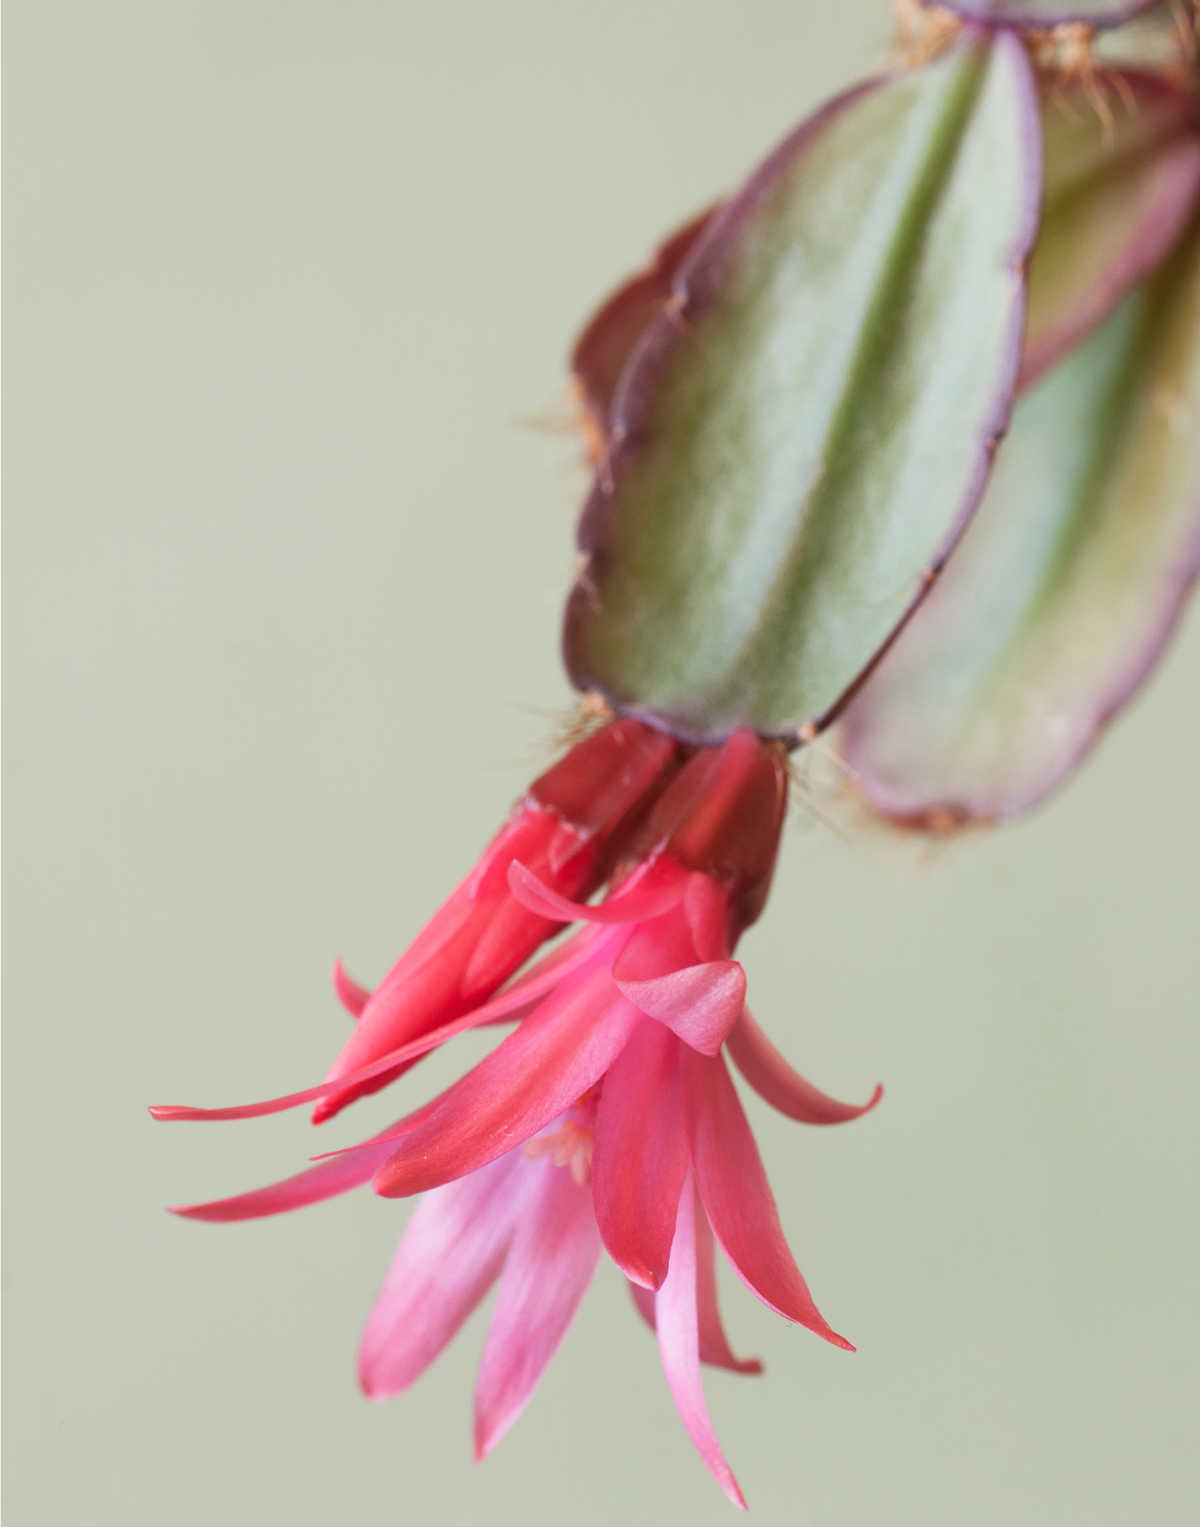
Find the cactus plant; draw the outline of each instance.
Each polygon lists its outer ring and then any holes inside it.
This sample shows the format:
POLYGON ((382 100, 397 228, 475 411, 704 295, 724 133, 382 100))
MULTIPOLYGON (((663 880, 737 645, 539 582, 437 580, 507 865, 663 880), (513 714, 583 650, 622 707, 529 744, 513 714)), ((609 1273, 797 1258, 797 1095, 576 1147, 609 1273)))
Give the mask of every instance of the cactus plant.
POLYGON ((371 1182, 382 1197, 422 1195, 365 1335, 359 1371, 367 1392, 386 1397, 418 1378, 495 1281, 500 1284, 476 1393, 476 1453, 482 1457, 517 1417, 565 1333, 603 1247, 628 1280, 637 1309, 656 1330, 664 1373, 686 1430, 726 1495, 745 1504, 705 1411, 700 1364, 758 1372, 733 1354, 716 1308, 715 1245, 765 1304, 842 1348, 793 1262, 727 1059, 765 1100, 795 1120, 820 1126, 857 1119, 880 1101, 837 1102, 796 1072, 748 1011, 737 940, 765 908, 788 793, 788 758, 836 721, 859 790, 882 820, 927 833, 1022 814, 1064 781, 1155 666, 1200 568, 1200 124, 1193 16, 1137 0, 949 0, 942 10, 908 1, 897 69, 847 89, 793 131, 733 192, 661 242, 650 263, 597 309, 570 356, 594 478, 579 524, 580 560, 563 621, 567 673, 585 697, 580 740, 530 788, 468 878, 373 991, 336 969, 335 988, 356 1026, 325 1081, 288 1096, 227 1108, 157 1107, 159 1119, 234 1119, 316 1103, 316 1121, 389 1084, 454 1035, 500 1022, 516 1025, 466 1076, 377 1135, 272 1187, 176 1211, 214 1222, 279 1213, 371 1182), (1104 62, 1094 37, 1117 39, 1138 15, 1119 65, 1104 62), (538 946, 572 922, 582 928, 527 966, 538 946))

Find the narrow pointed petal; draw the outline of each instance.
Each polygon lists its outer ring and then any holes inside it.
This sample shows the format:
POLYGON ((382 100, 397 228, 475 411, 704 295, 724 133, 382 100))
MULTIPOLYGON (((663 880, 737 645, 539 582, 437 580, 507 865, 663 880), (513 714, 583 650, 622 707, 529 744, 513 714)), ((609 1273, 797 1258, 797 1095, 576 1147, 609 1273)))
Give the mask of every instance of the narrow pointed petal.
POLYGON ((373 1399, 388 1399, 413 1383, 447 1345, 499 1275, 530 1180, 529 1164, 519 1152, 506 1155, 477 1173, 433 1191, 420 1200, 408 1224, 364 1330, 359 1355, 359 1377, 362 1390, 373 1399))
POLYGON ((724 960, 692 965, 651 979, 625 980, 620 978, 619 959, 614 971, 617 988, 645 1014, 661 1023, 691 1047, 707 1055, 715 1055, 741 1017, 746 993, 746 978, 744 968, 736 961, 724 960))
POLYGON ((596 1219, 607 1251, 630 1280, 656 1289, 667 1275, 678 1200, 690 1161, 679 1087, 677 1039, 658 1023, 640 1022, 623 1051, 606 1073, 595 1120, 591 1179, 596 1219))
POLYGON ((1024 267, 1036 233, 1041 158, 1035 93, 1026 54, 1015 37, 973 35, 927 68, 858 87, 823 108, 774 151, 706 228, 677 271, 669 310, 654 322, 624 371, 611 414, 612 441, 579 522, 581 568, 564 617, 564 648, 572 681, 697 743, 721 740, 742 725, 763 735, 800 738, 829 721, 926 592, 976 505, 1011 407, 1023 328, 1024 267))
POLYGON ((214 1223, 234 1222, 272 1216, 326 1200, 365 1184, 396 1147, 397 1136, 393 1128, 380 1136, 325 1159, 293 1176, 273 1184, 223 1199, 171 1207, 169 1212, 183 1218, 214 1223))
POLYGON ((596 1084, 625 1044, 642 1016, 614 990, 606 971, 579 974, 547 1000, 479 1064, 434 1101, 422 1123, 375 1176, 375 1191, 386 1197, 400 1197, 423 1191, 475 1169, 529 1138, 596 1084))
POLYGON ((591 905, 575 902, 557 893, 521 863, 515 861, 509 869, 509 885, 513 895, 526 909, 543 917, 565 923, 577 921, 599 924, 622 924, 646 921, 665 914, 680 902, 685 888, 675 879, 661 881, 651 873, 640 873, 636 883, 620 889, 599 904, 591 905))
POLYGON ((746 1506, 744 1497, 724 1456, 709 1417, 701 1379, 698 1336, 697 1259, 694 1195, 689 1184, 680 1197, 677 1223, 667 1279, 656 1296, 656 1327, 662 1364, 667 1383, 683 1424, 706 1466, 729 1499, 743 1511, 746 1506))
POLYGON ((713 1233, 693 1188, 695 1198, 696 1274, 699 1347, 700 1361, 745 1375, 758 1375, 764 1367, 759 1359, 740 1359, 733 1353, 721 1320, 718 1298, 715 1245, 713 1233))
POLYGON ((685 1104, 688 1115, 696 1183, 707 1217, 724 1252, 740 1277, 765 1304, 786 1318, 798 1322, 835 1345, 853 1351, 851 1344, 832 1330, 818 1310, 786 1244, 775 1203, 751 1130, 723 1060, 685 1052, 682 1058, 685 1104))
POLYGON ((1028 388, 1113 310, 1129 290, 1156 268, 1182 236, 1200 197, 1200 139, 1194 95, 1157 75, 1115 70, 1104 72, 1102 86, 1094 79, 1055 82, 1045 86, 1043 114, 1046 160, 1046 200, 1039 237, 1030 266, 1027 326, 1019 386, 1028 388), (1134 109, 1120 108, 1106 119, 1095 107, 1097 89, 1134 109))
POLYGON ((350 1017, 356 1020, 360 1017, 371 995, 370 990, 357 982, 349 976, 340 958, 335 961, 333 976, 333 982, 335 993, 339 1001, 350 1017))
POLYGON ((149 1110, 151 1117, 160 1122, 215 1122, 262 1117, 291 1109, 389 1074, 464 1032, 502 1017, 515 1018, 532 1009, 538 995, 514 989, 510 993, 379 1058, 370 1064, 299 1091, 249 1104, 210 1108, 181 1105, 152 1105, 149 1110))
POLYGON ((765 1101, 785 1115, 800 1122, 819 1125, 842 1123, 858 1118, 875 1107, 883 1095, 882 1085, 878 1085, 866 1103, 857 1105, 840 1102, 819 1089, 793 1069, 747 1010, 727 1041, 726 1049, 744 1078, 765 1101))
POLYGON ((1195 228, 1153 281, 1134 291, 1107 320, 1021 400, 984 503, 934 596, 874 674, 846 715, 841 745, 857 785, 873 808, 902 824, 933 830, 1014 817, 1034 807, 1071 774, 1151 673, 1175 629, 1200 565, 1200 234, 1195 228))
POLYGON ((531 1169, 539 1178, 527 1202, 505 1262, 479 1370, 475 1396, 475 1458, 480 1459, 490 1451, 518 1418, 566 1333, 595 1270, 601 1245, 587 1188, 576 1183, 568 1170, 545 1163, 531 1169))
MULTIPOLYGON (((759 1359, 739 1359, 732 1351, 719 1314, 715 1257, 715 1243, 702 1208, 697 1198, 696 1219, 697 1296, 699 1353, 701 1363, 745 1375, 759 1375, 764 1369, 759 1359)), ((627 1286, 637 1312, 652 1331, 656 1330, 656 1292, 627 1278, 627 1286)))

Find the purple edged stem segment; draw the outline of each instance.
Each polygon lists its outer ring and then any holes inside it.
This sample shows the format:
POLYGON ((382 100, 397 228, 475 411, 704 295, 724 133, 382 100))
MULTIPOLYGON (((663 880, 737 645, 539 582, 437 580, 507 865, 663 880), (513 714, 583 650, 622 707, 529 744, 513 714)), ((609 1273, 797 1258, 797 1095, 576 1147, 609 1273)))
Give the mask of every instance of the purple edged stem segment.
POLYGON ((1061 81, 1043 92, 1043 129, 1045 144, 1045 209, 1030 272, 1027 331, 1020 386, 1030 386, 1115 307, 1125 293, 1157 267, 1182 235, 1200 193, 1200 127, 1195 96, 1157 76, 1113 69, 1104 76, 1111 97, 1122 103, 1117 114, 1105 121, 1096 110, 1093 85, 1061 81))
POLYGON ((1159 0, 936 0, 942 7, 974 20, 992 25, 1018 28, 1047 29, 1066 24, 1079 23, 1098 28, 1114 27, 1151 8, 1159 0))
POLYGON ((790 741, 830 721, 926 593, 975 506, 1011 407, 1024 318, 1024 269, 1036 232, 1041 160, 1036 94, 1025 53, 1015 37, 974 35, 925 69, 863 84, 827 105, 786 139, 707 225, 676 271, 668 303, 637 344, 620 377, 610 414, 608 447, 580 522, 581 569, 566 611, 564 647, 572 682, 687 740, 716 741, 742 726, 790 741))
POLYGON ((669 301, 676 271, 716 213, 711 207, 665 238, 644 269, 623 283, 597 310, 578 337, 570 355, 570 370, 596 444, 596 455, 601 454, 608 437, 609 418, 620 379, 633 351, 669 301))
POLYGON ((842 750, 870 805, 902 824, 936 829, 1017 815, 1035 805, 1070 774, 1152 671, 1172 633, 1200 566, 1200 225, 1153 280, 1134 291, 1099 328, 1022 399, 984 501, 938 587, 843 718, 842 750))

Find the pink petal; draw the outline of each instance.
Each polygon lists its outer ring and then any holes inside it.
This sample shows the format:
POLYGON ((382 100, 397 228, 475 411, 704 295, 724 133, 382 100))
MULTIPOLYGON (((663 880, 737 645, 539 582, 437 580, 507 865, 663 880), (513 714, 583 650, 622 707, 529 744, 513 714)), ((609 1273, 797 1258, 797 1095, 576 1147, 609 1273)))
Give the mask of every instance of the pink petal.
POLYGON ((495 999, 352 1072, 347 1072, 301 1091, 250 1104, 208 1108, 185 1105, 151 1105, 149 1113, 158 1122, 234 1120, 264 1116, 294 1108, 386 1074, 423 1055, 465 1031, 494 1022, 523 1018, 545 992, 559 985, 567 973, 578 970, 594 952, 581 944, 554 964, 546 960, 535 976, 515 984, 495 999))
POLYGON ((763 1364, 757 1359, 739 1359, 733 1353, 723 1326, 719 1310, 714 1236, 697 1198, 695 1218, 697 1269, 696 1277, 697 1289, 699 1352, 701 1362, 747 1375, 760 1374, 763 1364))
POLYGON ((720 960, 729 956, 729 892, 703 873, 698 871, 689 876, 684 898, 684 912, 696 953, 701 960, 720 960))
POLYGON ((667 1030, 652 1022, 639 1022, 624 1049, 606 1073, 596 1115, 591 1179, 596 1218, 606 1249, 630 1280, 657 1289, 667 1274, 679 1195, 688 1169, 688 1145, 678 1081, 678 1042, 667 1030))
POLYGON ((626 1043, 635 1025, 644 1020, 614 989, 604 969, 579 972, 531 1014, 494 1051, 431 1104, 425 1119, 375 1177, 375 1191, 387 1197, 400 1197, 428 1189, 481 1166, 515 1144, 529 1138, 578 1099, 598 1081, 626 1043))
POLYGON ((568 1170, 547 1163, 532 1168, 540 1177, 525 1208, 505 1263, 476 1384, 474 1438, 476 1459, 484 1457, 517 1419, 566 1333, 593 1274, 600 1249, 589 1192, 575 1182, 568 1170))
MULTIPOLYGON (((490 996, 554 931, 554 922, 533 916, 512 905, 505 882, 510 861, 517 855, 541 867, 561 825, 554 813, 526 800, 489 845, 480 862, 420 933, 371 995, 353 1032, 325 1079, 336 1082, 439 1025, 465 1014, 490 996)), ((315 1123, 326 1121, 361 1094, 378 1090, 413 1063, 410 1059, 391 1073, 376 1075, 370 1083, 335 1091, 318 1103, 312 1115, 315 1123)), ((560 872, 562 888, 571 893, 588 888, 591 856, 586 855, 560 872)))
POLYGON ((697 1188, 714 1233, 738 1275, 763 1302, 780 1314, 803 1325, 837 1346, 853 1351, 851 1344, 832 1330, 818 1310, 785 1242, 775 1202, 746 1117, 722 1058, 706 1058, 684 1050, 681 1061, 697 1188))
POLYGON ((220 1200, 171 1207, 170 1212, 184 1218, 209 1222, 232 1222, 270 1216, 329 1199, 366 1183, 384 1160, 394 1151, 397 1134, 394 1127, 381 1135, 326 1159, 296 1175, 265 1187, 220 1200))
POLYGON ((359 1018, 371 994, 369 989, 352 980, 339 957, 335 962, 333 974, 333 983, 336 996, 348 1014, 355 1020, 359 1018))
POLYGON ((792 1068, 747 1010, 727 1041, 728 1052, 746 1080, 768 1103, 790 1118, 810 1124, 835 1124, 857 1118, 874 1108, 883 1096, 883 1085, 877 1085, 869 1100, 861 1105, 843 1103, 822 1092, 792 1068))
POLYGON ((743 967, 735 961, 722 960, 689 966, 650 979, 626 980, 620 979, 620 961, 614 968, 617 988, 641 1011, 664 1025, 693 1048, 707 1055, 715 1055, 742 1015, 746 991, 746 977, 743 967))
MULTIPOLYGON (((763 1364, 757 1359, 738 1359, 732 1351, 721 1320, 718 1303, 714 1240, 702 1207, 697 1201, 695 1221, 696 1239, 696 1270, 699 1354, 700 1362, 742 1374, 757 1375, 763 1371, 763 1364)), ((652 1331, 656 1329, 656 1292, 632 1280, 626 1280, 636 1310, 652 1331)))
POLYGON ((731 1501, 743 1510, 746 1502, 718 1443, 706 1406, 701 1379, 698 1339, 697 1270, 694 1196, 689 1183, 679 1200, 677 1224, 667 1278, 656 1297, 656 1323, 660 1354, 666 1380, 682 1422, 711 1474, 731 1501))
MULTIPOLYGON (((340 1084, 323 1097, 313 1112, 313 1123, 326 1121, 359 1096, 379 1089, 408 1067, 404 1065, 377 1074, 372 1085, 362 1084, 357 1090, 346 1082, 345 1077, 443 1024, 471 1010, 476 1003, 462 992, 462 974, 475 943, 487 923, 491 908, 472 904, 459 889, 372 992, 353 1030, 327 1074, 326 1081, 340 1084)), ((536 936, 512 967, 537 946, 536 936)))
POLYGON ((365 1328, 359 1352, 359 1380, 364 1392, 373 1399, 388 1399, 415 1381, 441 1352, 496 1279, 509 1246, 523 1199, 531 1183, 530 1165, 520 1150, 508 1154, 479 1172, 435 1190, 420 1200, 407 1226, 365 1328))
POLYGON ((589 905, 573 901, 553 890, 524 865, 514 860, 508 872, 508 883, 513 896, 529 911, 539 916, 561 922, 581 921, 602 924, 636 923, 661 916, 680 903, 685 886, 676 875, 663 879, 645 873, 654 866, 647 866, 602 903, 589 905))

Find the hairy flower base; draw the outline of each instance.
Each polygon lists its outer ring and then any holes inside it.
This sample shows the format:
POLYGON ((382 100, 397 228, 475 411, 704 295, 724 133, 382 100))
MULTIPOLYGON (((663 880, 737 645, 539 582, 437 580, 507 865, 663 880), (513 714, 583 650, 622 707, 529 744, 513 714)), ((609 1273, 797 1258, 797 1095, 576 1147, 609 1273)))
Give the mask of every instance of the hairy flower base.
MULTIPOLYGON (((383 1197, 422 1195, 362 1339, 359 1374, 367 1394, 384 1399, 415 1381, 495 1282, 499 1286, 477 1383, 475 1443, 482 1457, 515 1421, 568 1328, 603 1247, 629 1280, 638 1308, 657 1332, 664 1373, 684 1425, 708 1467, 733 1501, 744 1503, 709 1422, 700 1379, 701 1361, 751 1373, 759 1366, 734 1358, 717 1312, 713 1237, 743 1282, 769 1307, 841 1347, 851 1347, 822 1317, 788 1249, 766 1174, 722 1052, 726 1049, 754 1088, 790 1117, 817 1125, 848 1121, 876 1104, 839 1104, 792 1070, 745 1008, 746 975, 731 951, 762 906, 773 866, 786 798, 786 768, 779 750, 741 732, 720 749, 699 751, 667 779, 614 871, 611 891, 599 905, 579 904, 512 854, 513 838, 502 834, 484 861, 494 914, 510 928, 522 918, 539 933, 573 921, 584 925, 498 996, 430 1027, 424 995, 440 977, 417 984, 420 1034, 381 1053, 379 1035, 363 1046, 365 1064, 339 1066, 327 1082, 266 1102, 222 1109, 155 1108, 159 1119, 248 1117, 367 1092, 455 1034, 487 1023, 516 1020, 516 1026, 486 1057, 446 1090, 372 1139, 327 1157, 285 1182, 233 1198, 175 1209, 185 1217, 225 1222, 282 1212, 370 1182, 383 1197)), ((402 1035, 416 1026, 403 1009, 404 985, 389 979, 387 1035, 402 1035)), ((338 974, 342 995, 364 1024, 384 1007, 338 974)), ((426 929, 424 962, 437 964, 437 947, 426 929)), ((456 948, 442 957, 456 973, 463 963, 456 948)))

